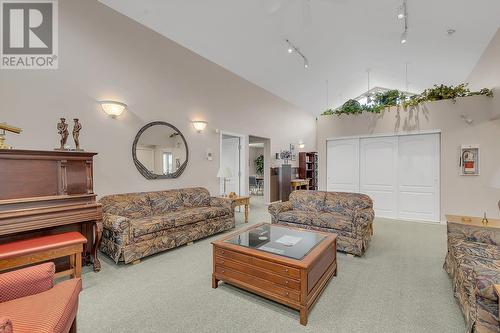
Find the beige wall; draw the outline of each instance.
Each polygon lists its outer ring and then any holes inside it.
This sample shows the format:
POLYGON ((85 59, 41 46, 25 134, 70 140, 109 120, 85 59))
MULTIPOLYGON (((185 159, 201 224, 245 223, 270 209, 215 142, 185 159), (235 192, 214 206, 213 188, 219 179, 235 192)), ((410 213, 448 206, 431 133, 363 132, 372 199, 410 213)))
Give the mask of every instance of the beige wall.
POLYGON ((61 116, 68 118, 79 117, 82 123, 81 144, 86 150, 99 152, 95 165, 95 190, 100 195, 123 192, 154 190, 192 186, 206 186, 214 195, 219 189, 219 182, 216 176, 219 164, 219 136, 214 130, 219 129, 246 135, 250 134, 271 139, 271 151, 269 155, 302 140, 313 151, 316 140, 316 123, 314 118, 275 96, 93 0, 60 0, 59 5, 59 70, 22 71, 0 70, 0 120, 24 128, 21 135, 8 134, 8 141, 17 148, 51 149, 59 145, 56 124, 61 116), (131 148, 134 136, 144 124, 158 120, 170 122, 182 131, 189 145, 189 163, 183 175, 177 180, 148 181, 139 174, 132 161, 131 148), (110 119, 101 111, 97 100, 114 99, 129 104, 129 109, 117 120, 110 119), (208 128, 201 134, 196 133, 188 121, 200 118, 209 122, 208 128), (215 154, 212 162, 205 158, 207 149, 215 154))
POLYGON ((491 117, 496 119, 500 118, 500 28, 499 28, 476 65, 474 69, 468 77, 467 82, 469 82, 472 89, 490 88, 494 88, 495 94, 491 117))
POLYGON ((500 183, 500 120, 490 121, 490 116, 493 105, 493 98, 480 96, 459 99, 455 104, 450 101, 442 101, 429 103, 417 111, 412 112, 402 111, 398 112, 395 108, 378 115, 365 114, 357 116, 321 116, 318 120, 318 125, 319 177, 321 189, 326 189, 326 144, 327 138, 373 134, 392 133, 433 130, 441 130, 441 205, 442 221, 445 214, 461 214, 482 215, 484 211, 491 217, 500 217, 497 203, 500 198, 500 189, 493 188, 493 184, 500 183), (480 155, 480 168, 481 174, 477 176, 459 176, 459 147, 463 144, 479 144, 481 148, 480 155), (461 117, 462 113, 473 119, 473 125, 468 125, 461 117))

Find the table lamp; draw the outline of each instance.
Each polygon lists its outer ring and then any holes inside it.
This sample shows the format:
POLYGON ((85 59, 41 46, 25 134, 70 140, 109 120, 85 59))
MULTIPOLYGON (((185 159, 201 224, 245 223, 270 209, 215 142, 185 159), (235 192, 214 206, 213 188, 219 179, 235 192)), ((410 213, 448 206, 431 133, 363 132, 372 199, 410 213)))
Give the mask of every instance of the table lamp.
POLYGON ((231 178, 232 177, 232 173, 230 169, 227 167, 220 167, 217 174, 217 177, 223 179, 224 186, 223 187, 223 197, 226 197, 226 184, 227 178, 231 178))
POLYGON ((5 141, 5 137, 6 131, 8 131, 14 133, 19 134, 23 131, 21 129, 13 126, 8 125, 4 123, 0 123, 0 149, 10 149, 11 147, 6 144, 5 141))

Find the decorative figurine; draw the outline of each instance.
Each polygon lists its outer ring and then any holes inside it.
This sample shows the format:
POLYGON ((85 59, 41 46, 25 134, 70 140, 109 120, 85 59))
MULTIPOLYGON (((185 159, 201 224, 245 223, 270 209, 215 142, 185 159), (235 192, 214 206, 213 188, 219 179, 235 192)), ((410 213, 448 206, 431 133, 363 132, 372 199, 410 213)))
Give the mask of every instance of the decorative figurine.
POLYGON ((73 137, 75 144, 75 151, 83 151, 83 149, 80 149, 79 134, 79 133, 82 128, 82 126, 78 118, 75 118, 74 121, 73 133, 73 137))
POLYGON ((61 143, 60 148, 59 148, 55 150, 66 150, 65 145, 66 147, 67 139, 69 134, 68 129, 68 125, 65 118, 60 118, 60 122, 57 125, 58 132, 61 136, 60 145, 61 143))
POLYGON ((8 125, 4 123, 0 123, 0 149, 9 149, 13 148, 11 147, 5 143, 5 137, 6 131, 7 131, 14 133, 19 134, 23 131, 21 129, 13 126, 8 125))

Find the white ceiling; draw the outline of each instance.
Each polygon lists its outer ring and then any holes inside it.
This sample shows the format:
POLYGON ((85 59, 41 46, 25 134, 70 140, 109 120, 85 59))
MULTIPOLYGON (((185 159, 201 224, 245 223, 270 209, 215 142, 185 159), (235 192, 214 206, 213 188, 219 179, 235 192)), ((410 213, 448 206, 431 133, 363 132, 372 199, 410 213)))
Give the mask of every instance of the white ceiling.
POLYGON ((397 0, 310 0, 310 17, 304 9, 304 0, 99 0, 103 3, 145 25, 210 60, 275 94, 306 111, 319 115, 327 106, 326 80, 329 81, 329 106, 337 106, 349 98, 355 97, 367 90, 367 69, 370 69, 371 86, 405 89, 405 64, 408 63, 409 91, 418 92, 437 83, 458 84, 465 80, 496 31, 500 22, 500 0, 408 0, 409 24, 408 43, 402 46, 399 40, 403 25, 396 19, 396 11, 401 2, 397 0), (310 68, 305 70, 300 57, 288 54, 285 39, 290 39, 309 58, 310 68), (450 38, 445 31, 454 28, 457 32, 450 38))

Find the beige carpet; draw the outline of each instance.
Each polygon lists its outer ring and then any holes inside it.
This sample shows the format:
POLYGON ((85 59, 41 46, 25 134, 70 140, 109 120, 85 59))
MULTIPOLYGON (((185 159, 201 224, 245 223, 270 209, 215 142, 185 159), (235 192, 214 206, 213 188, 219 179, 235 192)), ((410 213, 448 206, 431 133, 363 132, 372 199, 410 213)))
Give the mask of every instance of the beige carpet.
MULTIPOLYGON (((79 332, 322 332, 344 332, 397 333, 416 332, 449 333, 464 332, 464 321, 453 297, 449 278, 442 268, 446 247, 445 226, 384 220, 376 220, 375 235, 367 253, 362 259, 339 254, 339 275, 331 281, 310 314, 308 327, 304 327, 299 324, 298 312, 222 283, 218 289, 211 289, 211 240, 220 236, 199 241, 191 246, 186 246, 153 256, 136 265, 116 265, 110 260, 104 257, 102 271, 96 274, 86 269, 83 276, 84 290, 81 295, 78 322, 79 332)), ((250 224, 270 220, 261 198, 255 199, 250 214, 250 224)), ((242 213, 237 213, 237 227, 244 227, 242 213)))

